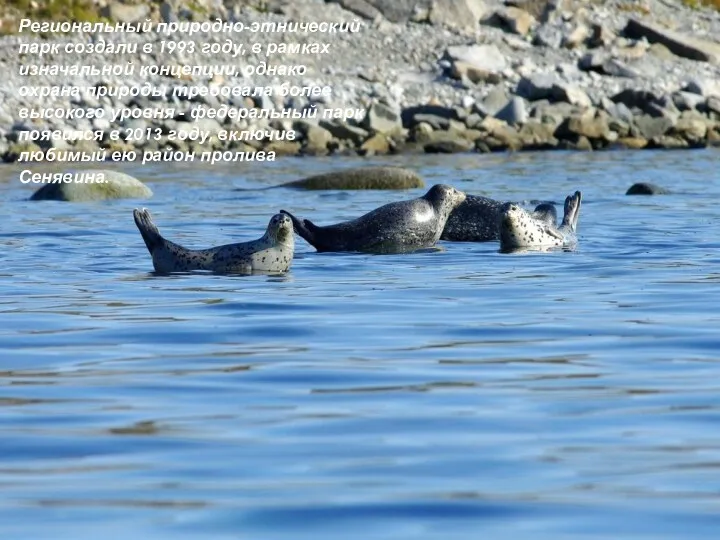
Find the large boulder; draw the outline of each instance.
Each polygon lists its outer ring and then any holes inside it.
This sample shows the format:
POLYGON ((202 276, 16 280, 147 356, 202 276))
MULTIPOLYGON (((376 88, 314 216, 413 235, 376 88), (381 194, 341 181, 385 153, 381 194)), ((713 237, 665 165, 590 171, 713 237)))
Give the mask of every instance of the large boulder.
POLYGON ((82 173, 94 173, 97 180, 103 175, 104 182, 67 182, 46 184, 40 188, 31 196, 30 200, 50 200, 76 202, 83 202, 115 199, 138 198, 150 198, 153 194, 149 188, 137 179, 126 174, 110 170, 89 170, 82 173))
POLYGON ((400 190, 425 187, 424 181, 415 171, 398 167, 360 167, 331 172, 313 176, 283 184, 279 187, 289 187, 310 190, 400 190))
POLYGON ((630 18, 624 30, 624 36, 634 39, 646 38, 650 43, 660 43, 668 48, 672 52, 678 56, 695 60, 704 61, 716 64, 720 63, 720 44, 684 35, 649 22, 630 18))

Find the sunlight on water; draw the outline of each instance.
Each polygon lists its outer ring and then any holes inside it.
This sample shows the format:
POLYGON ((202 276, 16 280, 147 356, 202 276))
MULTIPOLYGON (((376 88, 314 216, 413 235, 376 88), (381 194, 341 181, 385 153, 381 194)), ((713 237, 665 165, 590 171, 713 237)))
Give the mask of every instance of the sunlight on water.
POLYGON ((134 167, 125 171, 147 181, 156 194, 151 200, 80 204, 26 201, 33 188, 20 184, 16 166, 0 168, 2 223, 0 227, 0 445, 0 530, 6 538, 95 540, 102 537, 207 538, 474 538, 480 532, 496 539, 654 538, 715 538, 720 524, 720 436, 716 428, 720 417, 720 241, 718 237, 720 152, 709 151, 417 156, 380 161, 291 159, 249 168, 134 167), (134 206, 148 206, 165 236, 193 248, 260 237, 270 217, 282 207, 322 225, 354 217, 385 203, 417 196, 424 192, 309 192, 262 188, 318 172, 370 163, 403 164, 419 171, 429 185, 442 181, 465 191, 506 200, 561 200, 578 188, 584 193, 577 252, 500 254, 497 244, 440 243, 441 249, 403 255, 318 254, 299 238, 292 272, 284 276, 153 275, 150 258, 131 218, 134 206), (625 197, 625 189, 641 180, 672 188, 672 196, 625 197))

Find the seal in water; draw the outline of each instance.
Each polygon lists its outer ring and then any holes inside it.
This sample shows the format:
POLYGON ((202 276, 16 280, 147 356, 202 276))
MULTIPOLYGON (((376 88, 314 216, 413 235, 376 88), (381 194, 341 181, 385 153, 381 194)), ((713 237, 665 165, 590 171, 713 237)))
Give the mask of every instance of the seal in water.
POLYGON ((160 233, 147 209, 135 209, 133 213, 135 222, 152 257, 155 272, 162 273, 179 272, 197 270, 207 270, 219 273, 229 273, 250 274, 254 272, 286 272, 290 268, 294 253, 294 240, 292 222, 289 217, 283 214, 277 214, 272 217, 265 233, 261 238, 253 241, 225 245, 203 250, 190 250, 163 238, 160 233))
MULTIPOLYGON (((504 202, 477 195, 467 195, 466 200, 452 212, 446 224, 440 239, 449 241, 470 242, 486 242, 500 239, 498 225, 504 202)), ((556 227, 557 219, 557 213, 553 204, 549 203, 540 203, 532 214, 535 219, 546 222, 556 227)))
POLYGON ((413 200, 390 203, 380 207, 356 219, 327 226, 317 226, 309 220, 297 218, 285 210, 280 210, 291 218, 296 232, 319 252, 348 251, 379 253, 399 253, 412 251, 433 246, 439 239, 449 215, 465 198, 465 194, 448 185, 438 184, 430 188, 424 196, 413 200))
POLYGON ((525 210, 516 204, 507 202, 502 208, 499 227, 501 251, 511 251, 520 248, 546 249, 551 248, 573 248, 577 243, 576 230, 581 203, 581 191, 576 191, 573 196, 569 196, 565 199, 563 221, 559 228, 545 221, 538 220, 525 210))

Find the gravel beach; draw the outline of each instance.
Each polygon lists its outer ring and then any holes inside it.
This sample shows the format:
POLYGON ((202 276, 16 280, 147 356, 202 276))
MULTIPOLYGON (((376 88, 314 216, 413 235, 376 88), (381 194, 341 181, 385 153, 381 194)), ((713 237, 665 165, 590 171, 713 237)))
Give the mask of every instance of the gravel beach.
POLYGON ((720 12, 667 0, 594 2, 571 0, 512 2, 429 0, 424 2, 367 0, 272 2, 261 7, 209 0, 194 2, 192 11, 176 1, 158 5, 111 3, 103 8, 110 24, 154 22, 150 32, 29 33, 28 27, 0 38, 1 59, 4 75, 0 83, 0 155, 7 163, 32 155, 35 161, 58 159, 63 151, 110 157, 113 152, 135 152, 137 160, 151 152, 264 152, 266 156, 477 152, 554 149, 597 150, 607 148, 696 148, 720 144, 720 42, 720 12), (79 112, 69 117, 28 117, 27 110, 68 109, 102 111, 99 116, 79 112), (306 28, 306 23, 326 22, 343 32, 255 31, 251 29, 306 28), (179 24, 192 21, 202 30, 191 34, 158 32, 158 23, 179 24), (157 95, 118 95, 97 88, 140 87, 149 83, 157 95), (119 54, 85 54, 65 52, 93 50, 100 43, 133 45, 119 54), (38 133, 102 132, 100 139, 38 138, 38 133), (265 61, 268 65, 305 66, 291 75, 267 74, 255 68, 265 61), (76 95, 43 95, 34 88, 78 87, 76 95), (242 32, 205 31, 218 19, 243 28, 242 32), (151 137, 111 139, 111 130, 155 134, 151 137), (194 141, 170 136, 194 128, 208 137, 194 141), (194 41, 193 50, 168 50, 167 41, 194 41), (200 111, 223 108, 244 113, 217 118, 200 111), (281 95, 290 87, 316 88, 314 95, 281 95), (170 117, 147 117, 142 110, 169 109, 170 117), (255 137, 242 140, 227 136, 228 132, 254 131, 255 137), (255 87, 269 87, 269 95, 246 95, 255 87), (186 94, 189 87, 216 89, 192 96, 186 94), (74 66, 58 74, 42 66, 74 66), (307 45, 305 54, 296 54, 292 44, 307 45), (103 66, 118 66, 117 73, 101 73, 103 66), (206 66, 201 73, 182 66, 206 66))

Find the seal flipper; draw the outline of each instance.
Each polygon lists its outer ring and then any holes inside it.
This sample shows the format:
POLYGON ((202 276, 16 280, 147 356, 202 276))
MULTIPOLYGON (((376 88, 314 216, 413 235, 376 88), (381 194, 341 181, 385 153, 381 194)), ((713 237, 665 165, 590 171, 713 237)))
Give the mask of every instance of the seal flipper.
POLYGON ((137 226, 150 254, 152 255, 155 249, 164 245, 166 240, 161 236, 157 227, 152 220, 152 218, 148 210, 144 208, 142 210, 134 209, 133 214, 136 225, 137 226))
POLYGON ((317 249, 316 238, 315 231, 319 228, 314 224, 306 219, 301 220, 299 219, 289 212, 285 210, 280 210, 280 213, 287 215, 292 220, 294 231, 308 243, 317 249))
POLYGON ((577 191, 571 196, 566 197, 564 207, 564 214, 562 226, 568 227, 572 232, 576 231, 582 199, 582 195, 580 191, 577 191))

